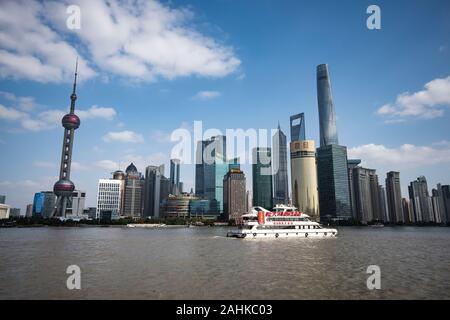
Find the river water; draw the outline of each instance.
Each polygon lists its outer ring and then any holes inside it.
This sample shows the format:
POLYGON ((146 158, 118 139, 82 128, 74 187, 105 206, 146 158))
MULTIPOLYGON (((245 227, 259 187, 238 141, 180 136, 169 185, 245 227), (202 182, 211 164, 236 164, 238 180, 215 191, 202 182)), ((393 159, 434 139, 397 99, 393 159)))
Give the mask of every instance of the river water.
POLYGON ((0 229, 0 299, 450 299, 450 228, 436 227, 387 227, 378 229, 365 227, 340 227, 337 239, 299 239, 245 240, 223 237, 229 229, 204 227, 159 229, 155 230, 135 228, 67 228, 43 227, 39 228, 22 228, 0 229), (78 265, 81 270, 81 290, 68 290, 66 286, 66 268, 70 265, 78 265), (369 290, 366 283, 369 276, 366 272, 369 265, 379 265, 381 272, 381 290, 369 290))

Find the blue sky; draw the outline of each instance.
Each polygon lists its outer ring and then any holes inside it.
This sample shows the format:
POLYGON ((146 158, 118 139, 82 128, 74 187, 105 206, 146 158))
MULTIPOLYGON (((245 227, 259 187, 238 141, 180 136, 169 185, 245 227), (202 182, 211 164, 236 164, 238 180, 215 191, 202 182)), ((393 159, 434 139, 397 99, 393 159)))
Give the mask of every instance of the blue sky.
MULTIPOLYGON (((350 156, 361 158, 365 166, 377 169, 383 184, 386 170, 400 170, 404 196, 408 182, 420 175, 427 176, 430 189, 438 182, 450 184, 450 36, 450 3, 446 1, 216 1, 155 1, 133 6, 114 1, 107 7, 102 1, 39 2, 1 1, 0 6, 0 102, 0 194, 6 194, 8 203, 23 210, 36 191, 51 189, 57 178, 63 129, 59 125, 60 117, 68 108, 75 57, 80 57, 77 109, 81 119, 81 127, 76 133, 73 160, 72 178, 78 189, 87 190, 89 205, 95 205, 97 180, 106 177, 116 168, 124 169, 132 160, 142 172, 145 166, 165 163, 168 176, 168 160, 174 143, 169 140, 172 131, 180 127, 191 129, 195 120, 202 120, 204 129, 276 128, 278 120, 289 138, 289 115, 305 111, 307 137, 318 141, 319 134, 315 74, 316 64, 329 63, 340 144, 348 146, 350 156), (68 30, 65 23, 68 16, 65 11, 69 4, 78 4, 81 10, 81 30, 68 30), (368 30, 366 8, 375 3, 381 8, 381 30, 368 30)), ((194 185, 194 166, 183 165, 181 177, 187 189, 194 185)), ((252 172, 244 165, 249 187, 252 172)))

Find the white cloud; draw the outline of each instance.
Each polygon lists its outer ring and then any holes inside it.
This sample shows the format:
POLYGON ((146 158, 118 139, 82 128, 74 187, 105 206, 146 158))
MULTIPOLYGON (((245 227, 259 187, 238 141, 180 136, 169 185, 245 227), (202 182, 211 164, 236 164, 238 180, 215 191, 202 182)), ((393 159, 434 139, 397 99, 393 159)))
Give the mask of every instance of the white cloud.
MULTIPOLYGON (((7 107, 0 104, 0 120, 4 120, 14 122, 18 122, 23 129, 33 131, 39 131, 61 127, 61 118, 68 112, 57 109, 50 109, 39 112, 31 112, 30 101, 34 107, 34 98, 28 97, 16 97, 14 94, 6 92, 0 92, 0 96, 1 94, 13 103, 18 103, 18 106, 24 109, 28 109, 26 112, 13 107, 7 107)), ((76 113, 80 118, 81 121, 95 119, 113 120, 116 114, 115 108, 105 107, 99 107, 93 104, 89 109, 85 110, 76 109, 76 113)))
POLYGON ((119 164, 118 163, 111 160, 99 160, 101 161, 97 161, 96 164, 97 167, 111 171, 118 170, 119 166, 119 164))
POLYGON ((6 107, 0 104, 0 119, 2 119, 14 121, 19 120, 27 116, 27 114, 21 111, 17 110, 13 108, 6 107))
POLYGON ((142 135, 134 132, 132 131, 124 130, 126 131, 112 132, 108 132, 104 137, 103 135, 103 140, 106 142, 111 142, 115 141, 122 142, 136 143, 140 143, 144 142, 144 139, 142 135))
POLYGON ((104 1, 77 0, 37 2, 28 0, 16 1, 0 1, 0 73, 3 77, 48 82, 70 81, 73 74, 73 62, 76 56, 80 56, 80 79, 87 79, 96 75, 98 70, 108 74, 113 74, 139 81, 153 81, 160 78, 171 79, 188 76, 222 77, 234 72, 239 66, 241 62, 235 55, 233 48, 222 44, 216 40, 198 32, 192 24, 193 12, 185 8, 175 8, 157 1, 120 1, 116 0, 104 1), (66 26, 67 13, 65 8, 74 4, 81 8, 81 30, 69 30, 66 26), (76 47, 67 39, 77 39, 76 47))
POLYGON ((210 100, 218 97, 222 94, 220 92, 216 91, 199 91, 194 97, 195 99, 202 100, 210 100))
POLYGON ((432 144, 431 146, 417 146, 410 144, 404 144, 397 148, 390 148, 383 145, 369 144, 359 146, 348 149, 349 158, 357 158, 362 159, 363 165, 374 168, 382 167, 383 168, 391 168, 397 170, 408 168, 413 168, 423 166, 428 166, 445 163, 450 164, 450 143, 440 141, 442 142, 432 144))
POLYGON ((0 1, 0 74, 2 78, 25 79, 46 83, 51 82, 71 81, 76 57, 79 56, 80 80, 91 78, 95 75, 95 71, 88 66, 86 61, 76 49, 65 41, 63 36, 51 28, 45 21, 48 13, 43 5, 37 1, 0 1))
POLYGON ((424 85, 424 90, 413 93, 403 93, 397 96, 395 103, 390 104, 386 104, 379 108, 377 112, 380 115, 403 119, 406 118, 417 118, 430 119, 444 116, 445 108, 450 106, 450 75, 449 77, 440 79, 435 79, 424 85))
POLYGON ((16 107, 22 110, 27 112, 32 111, 35 107, 36 105, 33 97, 23 97, 17 96, 14 94, 10 92, 0 91, 0 96, 6 99, 14 104, 14 107, 16 107))
POLYGON ((91 106, 88 110, 77 110, 76 113, 80 118, 80 120, 92 119, 96 119, 96 118, 100 119, 111 120, 115 117, 116 113, 115 109, 114 108, 104 107, 99 107, 95 105, 91 106))

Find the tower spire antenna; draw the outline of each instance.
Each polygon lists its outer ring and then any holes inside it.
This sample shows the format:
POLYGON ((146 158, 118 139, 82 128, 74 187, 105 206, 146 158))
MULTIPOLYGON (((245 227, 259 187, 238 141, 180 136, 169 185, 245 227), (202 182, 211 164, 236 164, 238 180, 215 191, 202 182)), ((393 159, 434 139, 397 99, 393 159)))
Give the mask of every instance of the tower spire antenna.
POLYGON ((76 94, 76 87, 77 77, 78 61, 78 55, 76 59, 76 64, 74 77, 73 90, 73 94, 76 94))

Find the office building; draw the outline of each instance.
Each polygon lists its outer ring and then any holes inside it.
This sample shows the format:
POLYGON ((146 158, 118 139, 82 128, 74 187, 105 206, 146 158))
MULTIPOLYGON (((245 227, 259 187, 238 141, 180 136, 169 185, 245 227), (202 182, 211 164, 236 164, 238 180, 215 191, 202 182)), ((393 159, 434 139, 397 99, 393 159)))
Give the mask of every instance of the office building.
POLYGON ((290 118, 290 126, 291 142, 298 141, 306 140, 306 128, 305 124, 304 113, 298 113, 300 114, 292 115, 290 118))
POLYGON ((246 194, 246 181, 245 174, 239 169, 230 169, 223 179, 223 187, 224 213, 224 217, 226 221, 233 220, 235 221, 241 218, 242 214, 247 213, 246 194))
POLYGON ((432 206, 432 219, 429 219, 436 223, 442 223, 442 213, 445 209, 442 205, 440 196, 437 189, 432 189, 432 194, 431 198, 432 206))
POLYGON ((314 220, 319 220, 319 199, 317 177, 317 173, 315 153, 315 144, 313 140, 291 141, 290 147, 291 169, 291 185, 293 205, 298 208, 302 212, 307 214, 314 220))
POLYGON ((404 223, 404 214, 402 206, 402 199, 400 183, 400 172, 391 171, 387 173, 385 182, 386 190, 386 194, 388 206, 389 220, 390 223, 404 223))
POLYGON ((223 200, 223 179, 224 177, 230 169, 240 169, 239 159, 237 158, 228 160, 226 157, 226 136, 215 136, 210 139, 203 141, 199 141, 197 145, 196 155, 195 192, 197 197, 204 200, 216 201, 219 209, 219 214, 223 214, 224 207, 223 200))
MULTIPOLYGON (((117 219, 121 216, 122 196, 124 185, 124 181, 116 179, 99 179, 98 185, 97 196, 97 200, 96 213, 95 218, 100 219, 105 218, 105 214, 109 215, 109 219, 117 219)), ((89 216, 92 217, 92 211, 90 211, 89 216)))
POLYGON ((66 213, 66 217, 84 217, 85 204, 86 198, 86 192, 78 190, 75 190, 72 194, 72 196, 68 199, 66 213))
POLYGON ((347 163, 347 147, 339 145, 336 124, 336 117, 334 105, 332 97, 331 84, 328 68, 326 64, 317 65, 317 95, 319 116, 320 138, 320 146, 317 150, 317 167, 318 175, 319 203, 322 221, 335 220, 348 220, 352 218, 352 211, 349 190, 349 181, 347 163))
POLYGON ((9 219, 10 215, 10 206, 5 204, 0 204, 0 220, 5 219, 9 219))
POLYGON ((16 218, 20 217, 21 214, 19 213, 21 212, 20 208, 10 208, 10 217, 12 218, 16 218))
POLYGON ((159 166, 147 166, 145 173, 144 201, 144 217, 153 217, 157 218, 160 214, 160 208, 161 198, 160 194, 161 188, 161 179, 164 175, 164 165, 159 166))
POLYGON ((379 206, 379 210, 378 220, 381 221, 385 222, 389 221, 388 218, 388 212, 386 195, 385 188, 381 185, 378 186, 379 206))
POLYGON ((32 217, 33 209, 33 204, 28 204, 26 207, 26 212, 25 217, 29 218, 32 217))
POLYGON ((219 210, 217 200, 207 200, 199 199, 194 197, 189 200, 189 218, 201 219, 214 220, 218 218, 218 214, 219 210))
POLYGON ((182 194, 177 196, 173 195, 169 195, 164 204, 162 211, 162 217, 167 218, 181 218, 185 219, 190 217, 190 201, 199 199, 192 194, 182 194))
POLYGON ((431 197, 430 198, 426 179, 424 176, 419 176, 416 180, 411 182, 408 188, 410 200, 413 206, 415 222, 422 222, 427 223, 433 220, 433 209, 431 197))
POLYGON ((320 217, 321 221, 325 222, 329 220, 348 220, 352 218, 352 213, 349 190, 349 179, 347 170, 347 147, 338 145, 328 145, 317 149, 317 163, 318 179, 319 199, 320 217))
POLYGON ((270 210, 273 208, 272 181, 271 154, 271 148, 263 147, 257 147, 252 150, 252 169, 253 201, 253 206, 260 206, 266 209, 270 210))
POLYGON ((171 159, 170 162, 170 179, 171 189, 170 193, 174 195, 178 195, 182 192, 180 189, 180 160, 178 159, 171 159))
POLYGON ((378 182, 378 178, 374 169, 370 169, 357 166, 352 171, 354 195, 355 197, 355 205, 356 219, 364 224, 374 221, 383 221, 381 205, 380 204, 380 190, 378 182))
POLYGON ((143 217, 143 199, 144 179, 138 171, 134 164, 132 163, 126 168, 124 199, 123 210, 122 215, 127 217, 138 218, 143 217))
POLYGON ((348 159, 347 164, 348 175, 349 183, 349 196, 351 208, 352 216, 353 219, 357 220, 356 209, 356 197, 354 192, 353 181, 353 169, 358 166, 361 162, 361 160, 359 159, 348 159))
POLYGON ((33 211, 32 215, 35 216, 44 218, 48 218, 52 217, 55 209, 56 201, 56 195, 51 191, 43 191, 41 192, 35 193, 33 203, 33 211))
MULTIPOLYGON (((215 166, 216 158, 226 159, 226 136, 215 136, 210 139, 202 141, 198 141, 197 145, 196 154, 195 188, 195 194, 202 199, 214 199, 216 192, 215 188, 216 182, 215 166)), ((219 180, 223 181, 223 177, 219 180)))
POLYGON ((443 186, 439 183, 436 188, 436 195, 438 199, 438 202, 440 214, 440 219, 442 223, 445 223, 450 222, 450 191, 449 193, 450 186, 446 185, 443 186))
POLYGON ((414 222, 414 216, 413 209, 411 203, 408 199, 404 198, 402 198, 402 204, 403 216, 403 220, 404 222, 409 224, 414 222))
POLYGON ((286 135, 282 131, 278 123, 278 129, 274 135, 272 141, 272 156, 273 178, 273 186, 274 204, 283 204, 287 205, 289 201, 288 180, 287 155, 287 142, 286 135))
POLYGON ((6 196, 4 195, 0 195, 0 204, 5 204, 6 202, 6 196))

